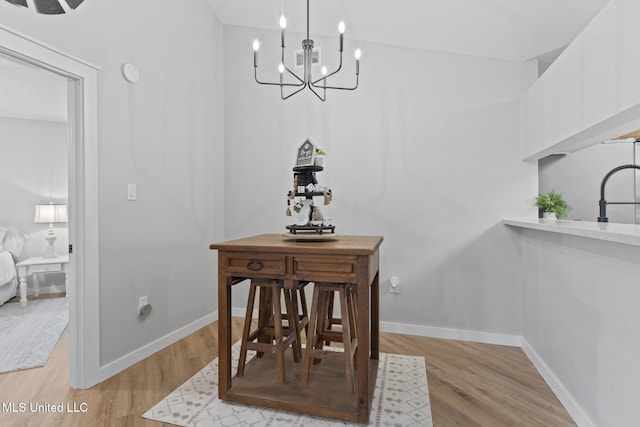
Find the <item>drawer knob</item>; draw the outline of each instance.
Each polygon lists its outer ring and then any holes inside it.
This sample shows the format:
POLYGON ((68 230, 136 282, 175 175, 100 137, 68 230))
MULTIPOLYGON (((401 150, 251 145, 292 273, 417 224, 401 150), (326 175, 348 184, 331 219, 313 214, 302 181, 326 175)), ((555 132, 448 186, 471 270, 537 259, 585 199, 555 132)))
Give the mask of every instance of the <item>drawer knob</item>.
POLYGON ((262 269, 264 265, 263 264, 261 261, 252 261, 254 260, 247 262, 247 269, 253 271, 258 271, 262 269))

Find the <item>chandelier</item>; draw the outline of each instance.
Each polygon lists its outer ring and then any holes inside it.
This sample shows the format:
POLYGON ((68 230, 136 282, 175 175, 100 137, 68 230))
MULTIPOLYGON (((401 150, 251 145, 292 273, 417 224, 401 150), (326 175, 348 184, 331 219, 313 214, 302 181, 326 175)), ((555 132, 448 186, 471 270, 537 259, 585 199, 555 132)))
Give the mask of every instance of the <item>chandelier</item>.
POLYGON ((327 89, 346 90, 355 90, 358 86, 360 49, 356 49, 355 54, 356 65, 355 70, 356 79, 354 87, 347 87, 331 86, 327 85, 327 79, 340 71, 342 67, 343 51, 343 39, 345 28, 344 22, 340 22, 338 27, 339 31, 339 64, 336 70, 327 75, 327 68, 323 66, 321 69, 322 77, 315 80, 312 76, 312 65, 314 41, 310 39, 309 32, 309 0, 307 0, 307 26, 306 39, 302 40, 303 56, 303 75, 301 77, 286 66, 284 61, 285 53, 285 38, 286 18, 282 15, 280 19, 281 37, 281 61, 278 68, 279 74, 279 83, 259 81, 257 73, 258 63, 258 51, 260 47, 259 39, 255 39, 253 43, 254 55, 254 74, 256 82, 263 85, 271 85, 280 87, 281 99, 285 100, 306 88, 310 89, 320 100, 325 101, 327 89), (286 83, 284 80, 285 71, 294 78, 295 83, 286 83), (285 95, 285 88, 288 88, 291 92, 285 95))
POLYGON ((8 2, 15 5, 29 8, 37 13, 49 15, 62 14, 67 13, 77 8, 84 0, 9 0, 5 0, 8 2))

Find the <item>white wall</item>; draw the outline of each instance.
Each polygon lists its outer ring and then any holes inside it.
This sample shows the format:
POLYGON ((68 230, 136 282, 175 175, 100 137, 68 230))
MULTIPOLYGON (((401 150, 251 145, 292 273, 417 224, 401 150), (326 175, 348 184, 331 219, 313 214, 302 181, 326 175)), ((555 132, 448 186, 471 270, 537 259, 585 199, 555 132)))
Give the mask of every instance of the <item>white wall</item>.
POLYGON ((223 238, 223 180, 221 26, 204 1, 192 1, 184 5, 169 0, 139 1, 112 0, 107 2, 89 1, 71 13, 60 16, 40 16, 6 3, 0 5, 0 23, 99 67, 99 120, 100 286, 100 335, 101 363, 105 365, 124 357, 213 313, 217 306, 215 254, 207 248, 210 243, 223 238), (127 61, 139 66, 142 79, 135 86, 122 79, 120 68, 127 61), (138 297, 147 295, 154 308, 150 316, 142 322, 137 315, 138 297), (137 183, 139 201, 127 202, 126 197, 127 183, 137 183))
POLYGON ((640 292, 638 285, 640 248, 584 238, 527 230, 523 230, 521 244, 523 263, 524 297, 523 337, 563 387, 555 393, 567 397, 563 401, 580 425, 609 426, 637 426, 638 380, 640 376, 640 343, 637 338, 640 333, 640 321, 637 308, 640 292))
POLYGON ((16 226, 25 233, 29 233, 48 228, 42 224, 33 224, 35 205, 49 202, 66 203, 68 190, 67 181, 68 170, 67 133, 67 123, 0 117, 0 153, 2 153, 0 163, 0 224, 16 226))
MULTIPOLYGON (((340 234, 369 234, 385 236, 381 251, 381 319, 389 329, 396 323, 415 325, 419 334, 431 326, 519 336, 521 332, 521 288, 519 267, 510 237, 498 223, 505 216, 535 216, 533 199, 537 192, 537 166, 519 161, 519 98, 537 76, 536 63, 519 64, 486 59, 355 42, 345 37, 345 52, 352 52, 357 45, 363 49, 360 88, 353 92, 331 92, 324 104, 307 91, 281 102, 277 88, 261 86, 253 81, 251 40, 256 37, 262 40, 260 78, 275 80, 280 33, 233 26, 224 26, 226 237, 233 238, 259 233, 283 233, 290 218, 285 216, 287 191, 291 188, 295 150, 308 137, 328 152, 324 171, 318 174, 319 182, 333 188, 334 198, 329 210, 340 234), (387 294, 391 274, 401 279, 401 295, 387 294)), ((324 58, 332 58, 338 41, 321 39, 315 42, 323 47, 324 58)), ((354 71, 351 53, 345 59, 346 84, 354 71)), ((289 46, 298 46, 302 36, 289 34, 289 46)), ((243 295, 233 300, 236 308, 246 304, 243 295)))

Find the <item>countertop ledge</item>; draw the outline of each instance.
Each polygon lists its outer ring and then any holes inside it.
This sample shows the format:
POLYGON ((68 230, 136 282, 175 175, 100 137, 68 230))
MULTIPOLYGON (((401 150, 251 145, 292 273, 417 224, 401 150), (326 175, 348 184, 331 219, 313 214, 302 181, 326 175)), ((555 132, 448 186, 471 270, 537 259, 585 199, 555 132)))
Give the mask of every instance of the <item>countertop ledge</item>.
POLYGON ((544 222, 538 219, 503 219, 502 223, 509 226, 570 235, 636 246, 640 246, 640 225, 615 223, 603 223, 584 221, 562 220, 557 220, 554 222, 544 222))

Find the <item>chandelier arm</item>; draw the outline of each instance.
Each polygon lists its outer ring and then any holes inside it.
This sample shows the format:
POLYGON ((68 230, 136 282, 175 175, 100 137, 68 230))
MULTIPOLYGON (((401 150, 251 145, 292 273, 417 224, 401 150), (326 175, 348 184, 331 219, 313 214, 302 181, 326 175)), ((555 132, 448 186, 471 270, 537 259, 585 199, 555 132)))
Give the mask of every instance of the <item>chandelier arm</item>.
POLYGON ((336 70, 331 73, 316 80, 310 83, 315 86, 313 87, 319 87, 315 84, 327 78, 336 74, 341 70, 342 66, 342 62, 341 60, 340 64, 336 70))
POLYGON ((315 87, 319 87, 315 85, 322 80, 327 78, 338 73, 341 69, 343 64, 343 55, 341 50, 340 55, 339 65, 338 68, 334 71, 325 76, 323 76, 320 78, 316 80, 311 83, 315 87))
MULTIPOLYGON (((299 77, 296 73, 291 70, 285 65, 284 67, 287 72, 298 80, 300 83, 299 85, 297 84, 294 86, 298 86, 304 85, 304 80, 299 77)), ((284 63, 283 64, 284 66, 284 63)))
POLYGON ((254 71, 255 81, 260 84, 264 85, 285 86, 297 87, 304 86, 304 83, 299 84, 289 83, 281 83, 265 82, 258 80, 257 75, 257 67, 255 67, 254 71))
POLYGON ((308 86, 312 93, 322 101, 324 102, 326 97, 326 90, 324 96, 320 96, 314 89, 314 85, 313 87, 310 83, 309 86, 308 86))
POLYGON ((281 99, 284 100, 285 100, 301 91, 307 87, 308 87, 307 84, 297 85, 299 86, 303 86, 286 96, 283 95, 283 90, 281 86, 281 99))
POLYGON ((291 75, 297 79, 301 84, 300 85, 296 84, 295 86, 299 86, 303 84, 304 84, 304 80, 302 79, 294 72, 287 66, 286 66, 284 58, 285 58, 285 48, 283 44, 281 51, 282 51, 281 56, 281 63, 286 71, 291 75))
POLYGON ((357 89, 359 79, 357 74, 356 77, 356 83, 354 87, 343 87, 333 86, 329 86, 311 85, 315 88, 320 89, 327 89, 346 90, 353 90, 357 89))

